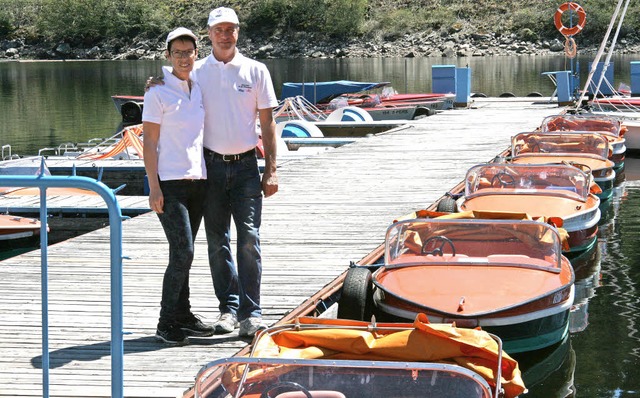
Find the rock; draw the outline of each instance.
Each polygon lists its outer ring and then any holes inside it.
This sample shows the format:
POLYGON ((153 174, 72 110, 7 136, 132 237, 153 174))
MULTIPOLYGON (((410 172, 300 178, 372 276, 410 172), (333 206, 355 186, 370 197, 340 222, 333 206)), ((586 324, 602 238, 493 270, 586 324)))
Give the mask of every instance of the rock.
POLYGON ((88 57, 92 59, 98 58, 100 54, 100 48, 97 46, 95 46, 88 50, 86 54, 87 56, 88 57))
POLYGON ((64 43, 64 42, 58 45, 55 50, 58 53, 62 55, 67 55, 71 54, 71 47, 68 43, 64 43))
POLYGON ((24 43, 18 40, 7 40, 9 41, 4 41, 0 42, 0 49, 9 50, 7 49, 16 48, 20 48, 24 46, 24 43))
POLYGON ((19 55, 19 50, 16 48, 11 47, 13 48, 8 48, 5 52, 5 56, 9 58, 16 57, 20 56, 19 55))
POLYGON ((445 48, 442 52, 442 54, 444 57, 451 58, 456 57, 456 51, 452 48, 445 48))
POLYGON ((559 52, 564 51, 564 44, 558 40, 557 39, 551 42, 549 47, 550 51, 555 52, 559 52))

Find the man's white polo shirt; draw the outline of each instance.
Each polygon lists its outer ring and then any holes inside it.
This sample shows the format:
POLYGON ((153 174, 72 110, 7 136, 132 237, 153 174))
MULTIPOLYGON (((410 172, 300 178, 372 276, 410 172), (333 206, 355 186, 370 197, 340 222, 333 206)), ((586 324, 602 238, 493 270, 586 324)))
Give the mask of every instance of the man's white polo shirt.
POLYGON ((160 135, 158 143, 158 173, 160 180, 195 179, 206 179, 206 167, 203 154, 203 138, 204 110, 201 89, 197 83, 193 84, 190 93, 187 81, 181 80, 171 73, 171 68, 164 66, 163 71, 165 84, 152 87, 145 93, 142 120, 160 125, 160 135))
POLYGON ((274 90, 271 77, 266 65, 246 57, 236 51, 235 57, 228 63, 218 62, 212 54, 205 58, 196 62, 192 75, 203 90, 203 101, 206 112, 205 121, 204 146, 212 151, 222 154, 237 154, 245 152, 255 147, 258 142, 259 130, 256 121, 258 109, 275 108, 278 104, 274 90))

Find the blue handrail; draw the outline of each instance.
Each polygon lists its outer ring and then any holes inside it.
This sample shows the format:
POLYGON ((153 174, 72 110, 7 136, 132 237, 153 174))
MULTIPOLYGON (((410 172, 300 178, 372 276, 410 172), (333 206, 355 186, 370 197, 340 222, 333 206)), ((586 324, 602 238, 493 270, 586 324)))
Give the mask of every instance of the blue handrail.
POLYGON ((104 200, 108 208, 110 229, 110 253, 111 261, 110 265, 111 327, 111 397, 123 397, 123 310, 122 255, 122 215, 120 207, 112 190, 103 183, 87 177, 75 176, 52 176, 41 174, 34 176, 0 176, 0 186, 9 187, 40 187, 41 251, 41 274, 42 316, 42 357, 43 379, 43 398, 49 398, 49 356, 48 333, 48 261, 47 244, 48 236, 46 222, 47 216, 46 189, 52 187, 66 188, 70 187, 86 189, 98 193, 104 200))

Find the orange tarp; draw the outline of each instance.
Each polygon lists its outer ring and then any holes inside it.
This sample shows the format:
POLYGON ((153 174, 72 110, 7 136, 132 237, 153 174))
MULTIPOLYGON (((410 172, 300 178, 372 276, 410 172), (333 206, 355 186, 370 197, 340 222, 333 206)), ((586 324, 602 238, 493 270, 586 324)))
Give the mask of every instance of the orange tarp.
MULTIPOLYGON (((381 330, 371 331, 364 329, 369 323, 347 320, 308 318, 297 318, 300 324, 324 324, 328 328, 291 330, 269 334, 265 333, 257 340, 253 357, 353 360, 401 361, 418 362, 442 362, 456 364, 472 370, 484 377, 491 386, 495 388, 495 371, 497 367, 499 350, 497 342, 487 333, 479 329, 458 328, 448 324, 429 324, 426 314, 419 314, 413 324, 376 324, 381 329, 387 326, 404 327, 408 330, 381 330), (359 326, 352 329, 330 328, 333 326, 359 326)), ((517 362, 503 352, 502 357, 502 386, 505 391, 505 397, 515 397, 526 391, 517 362)), ((243 368, 236 368, 236 374, 226 374, 225 382, 233 382, 241 377, 243 368)))

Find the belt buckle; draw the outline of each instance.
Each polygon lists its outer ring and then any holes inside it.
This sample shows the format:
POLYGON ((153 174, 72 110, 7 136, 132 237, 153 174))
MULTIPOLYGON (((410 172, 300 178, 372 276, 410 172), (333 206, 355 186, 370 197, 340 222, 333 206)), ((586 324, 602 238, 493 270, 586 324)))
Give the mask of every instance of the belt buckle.
POLYGON ((236 155, 231 155, 223 154, 222 156, 222 160, 225 162, 237 161, 240 157, 240 155, 234 154, 236 155))

